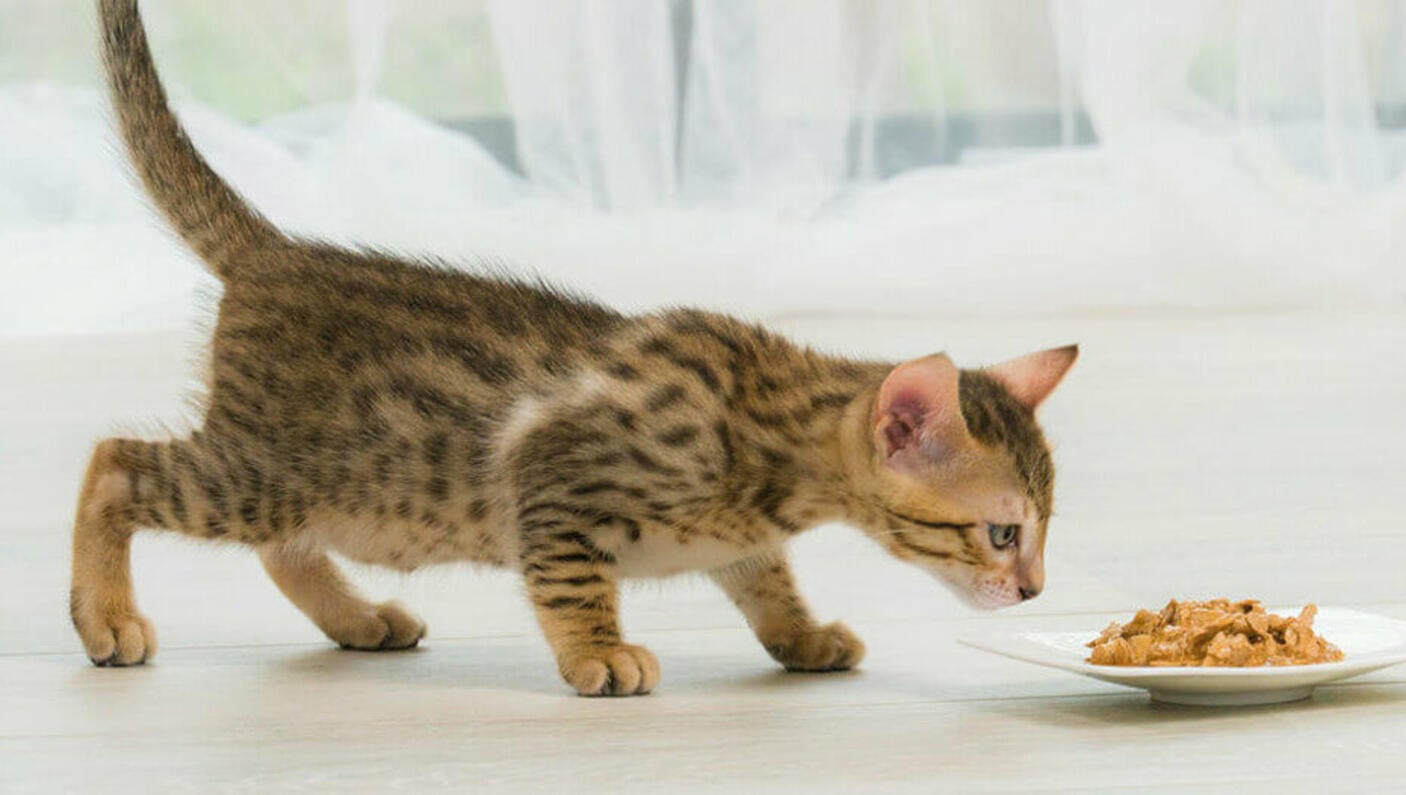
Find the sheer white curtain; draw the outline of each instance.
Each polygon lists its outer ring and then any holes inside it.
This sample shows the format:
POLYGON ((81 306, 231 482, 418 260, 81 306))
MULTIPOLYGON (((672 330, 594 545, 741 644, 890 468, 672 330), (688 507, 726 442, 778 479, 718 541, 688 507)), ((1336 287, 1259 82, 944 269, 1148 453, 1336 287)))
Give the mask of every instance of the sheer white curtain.
POLYGON ((878 98, 887 86, 903 89, 908 76, 893 68, 903 46, 923 46, 922 58, 931 60, 932 41, 906 34, 915 24, 925 33, 932 31, 927 5, 891 0, 860 4, 835 0, 780 0, 762 3, 700 1, 672 6, 656 0, 563 4, 545 0, 498 0, 490 5, 494 37, 503 66, 524 164, 536 183, 552 186, 581 203, 617 210, 697 205, 767 211, 785 216, 804 216, 837 195, 856 174, 848 154, 853 126, 859 137, 858 174, 871 175, 873 158, 872 122, 879 113, 878 98))
MULTIPOLYGON (((1119 0, 673 0, 494 0, 454 3, 377 0, 146 1, 144 5, 159 62, 196 141, 243 192, 282 224, 306 233, 464 259, 506 260, 633 309, 683 302, 746 312, 1024 313, 1158 306, 1255 306, 1400 302, 1406 214, 1406 0, 1188 0, 1178 3, 1119 0)), ((0 333, 64 332, 190 323, 201 271, 152 221, 115 157, 94 57, 88 0, 0 0, 0 333)))

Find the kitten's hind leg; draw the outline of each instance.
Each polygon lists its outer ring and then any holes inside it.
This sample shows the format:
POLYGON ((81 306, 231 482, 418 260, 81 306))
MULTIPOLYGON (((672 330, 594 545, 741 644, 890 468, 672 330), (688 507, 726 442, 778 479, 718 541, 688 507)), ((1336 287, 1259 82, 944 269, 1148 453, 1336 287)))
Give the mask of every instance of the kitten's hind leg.
POLYGON ((841 623, 818 625, 797 589, 789 566, 781 552, 746 559, 711 574, 744 615, 757 637, 771 656, 788 670, 816 672, 847 670, 857 665, 866 653, 863 642, 841 623))
POLYGON ((420 619, 395 602, 373 604, 361 597, 325 552, 295 540, 261 547, 258 552, 265 568, 279 589, 332 640, 344 648, 371 651, 414 648, 425 635, 426 627, 420 619))
POLYGON ((138 612, 131 582, 130 563, 131 537, 139 523, 149 519, 141 498, 141 474, 158 458, 161 445, 129 440, 108 439, 98 444, 91 458, 81 490, 73 534, 70 616, 90 659, 98 666, 141 664, 154 655, 156 648, 155 632, 149 621, 138 612))
POLYGON ((70 605, 71 618, 90 658, 99 666, 141 664, 153 656, 156 649, 155 633, 149 621, 138 612, 131 582, 130 549, 132 536, 138 528, 165 529, 200 538, 250 543, 275 535, 279 529, 261 518, 263 494, 250 484, 261 480, 256 459, 241 454, 236 444, 200 433, 189 439, 155 442, 110 438, 96 445, 82 486, 73 533, 72 578, 70 605))

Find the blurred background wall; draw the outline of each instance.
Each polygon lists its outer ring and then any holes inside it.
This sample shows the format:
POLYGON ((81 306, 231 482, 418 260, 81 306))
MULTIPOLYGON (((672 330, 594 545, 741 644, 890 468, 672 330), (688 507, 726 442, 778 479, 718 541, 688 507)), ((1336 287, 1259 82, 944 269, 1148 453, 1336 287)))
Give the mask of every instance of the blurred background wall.
MULTIPOLYGON (((1177 3, 1080 0, 441 0, 147 0, 143 5, 160 68, 197 144, 261 210, 298 233, 540 274, 631 309, 687 302, 762 317, 801 313, 969 316, 1147 309, 1394 305, 1406 294, 1406 0, 1223 0, 1177 3)), ((0 0, 0 336, 186 327, 197 317, 196 293, 216 286, 149 213, 117 154, 99 74, 89 0, 0 0)))

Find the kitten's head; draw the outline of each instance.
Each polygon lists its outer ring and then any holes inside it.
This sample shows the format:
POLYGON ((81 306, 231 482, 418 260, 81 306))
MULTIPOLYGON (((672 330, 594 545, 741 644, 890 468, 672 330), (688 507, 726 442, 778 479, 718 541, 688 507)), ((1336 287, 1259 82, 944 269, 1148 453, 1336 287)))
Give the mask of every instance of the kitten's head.
POLYGON ((989 610, 1014 604, 1037 595, 1044 586, 1043 556, 1046 526, 1052 510, 1053 470, 1049 450, 1033 413, 1057 385, 1077 358, 1077 345, 1029 355, 983 370, 960 370, 943 354, 904 363, 890 372, 879 391, 869 426, 864 498, 871 506, 867 531, 896 556, 937 575, 969 603, 989 610))

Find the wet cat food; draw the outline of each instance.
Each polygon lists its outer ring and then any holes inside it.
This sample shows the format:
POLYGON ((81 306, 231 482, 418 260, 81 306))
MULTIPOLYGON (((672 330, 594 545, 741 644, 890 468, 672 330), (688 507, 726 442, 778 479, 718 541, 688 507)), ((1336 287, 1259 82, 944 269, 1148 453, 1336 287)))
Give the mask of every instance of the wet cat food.
POLYGON ((1294 618, 1268 613, 1257 600, 1172 601, 1158 613, 1142 609, 1127 624, 1112 623, 1101 635, 1087 644, 1092 650, 1086 661, 1098 665, 1123 666, 1187 666, 1220 667, 1286 666, 1342 661, 1343 651, 1316 634, 1312 626, 1318 608, 1310 603, 1294 618))

